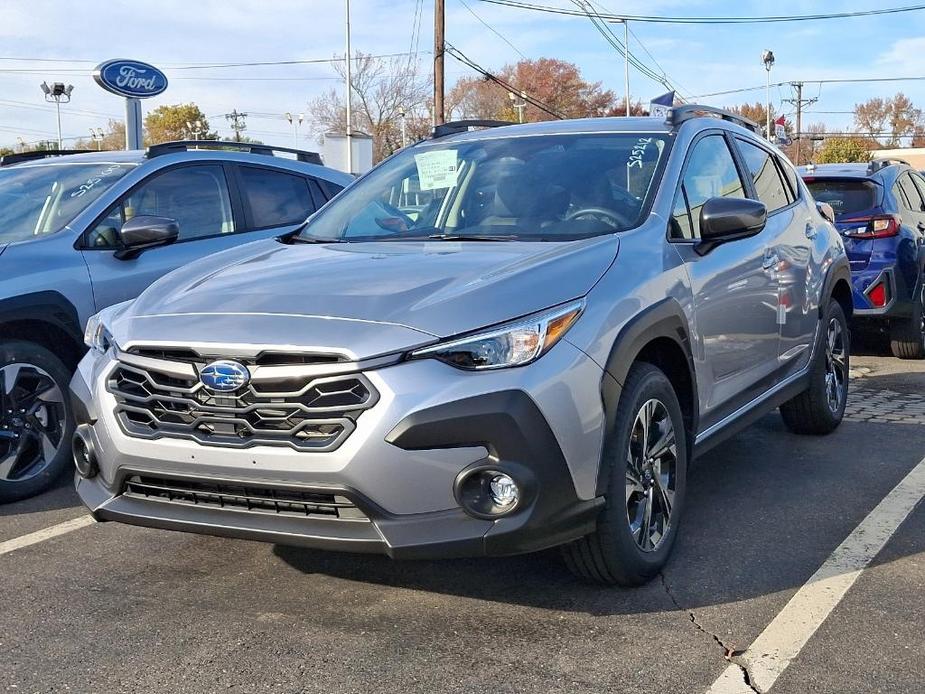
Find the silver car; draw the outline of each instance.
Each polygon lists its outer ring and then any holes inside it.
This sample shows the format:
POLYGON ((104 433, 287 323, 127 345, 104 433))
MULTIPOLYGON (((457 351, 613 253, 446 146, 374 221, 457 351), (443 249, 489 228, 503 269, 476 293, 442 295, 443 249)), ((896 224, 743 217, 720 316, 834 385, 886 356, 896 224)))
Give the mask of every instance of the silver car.
POLYGON ((295 232, 223 252, 168 274, 135 300, 103 311, 87 325, 88 352, 71 384, 79 424, 74 441, 78 494, 98 519, 325 549, 383 553, 396 558, 514 554, 563 545, 565 560, 578 574, 601 583, 639 584, 653 577, 667 560, 680 528, 690 461, 778 405, 791 431, 825 435, 842 420, 848 385, 850 277, 844 246, 784 157, 756 135, 754 124, 706 107, 678 107, 667 118, 615 118, 550 122, 477 130, 453 124, 436 128, 435 136, 392 157, 348 188, 295 232))

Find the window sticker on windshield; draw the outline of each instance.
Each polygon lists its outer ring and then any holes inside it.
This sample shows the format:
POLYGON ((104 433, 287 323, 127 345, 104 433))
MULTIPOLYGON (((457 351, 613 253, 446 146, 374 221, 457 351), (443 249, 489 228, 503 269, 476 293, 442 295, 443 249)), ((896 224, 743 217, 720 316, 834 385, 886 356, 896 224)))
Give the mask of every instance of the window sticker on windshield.
POLYGON ((415 158, 421 191, 453 187, 456 185, 458 169, 457 150, 440 150, 415 154, 415 158))
POLYGON ((107 176, 120 172, 122 168, 117 165, 109 165, 96 175, 90 177, 75 190, 70 193, 71 198, 82 196, 91 190, 107 176))
POLYGON ((639 138, 633 148, 627 163, 627 168, 643 168, 643 161, 648 145, 653 142, 653 138, 639 138))

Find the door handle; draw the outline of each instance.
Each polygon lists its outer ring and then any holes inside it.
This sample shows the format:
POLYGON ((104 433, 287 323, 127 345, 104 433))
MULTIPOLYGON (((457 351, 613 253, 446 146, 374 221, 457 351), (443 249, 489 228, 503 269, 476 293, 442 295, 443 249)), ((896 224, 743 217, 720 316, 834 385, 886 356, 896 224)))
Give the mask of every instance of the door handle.
POLYGON ((925 222, 921 221, 919 221, 917 225, 917 229, 921 232, 925 232, 925 222))
POLYGON ((806 238, 813 239, 817 235, 817 231, 815 227, 810 220, 807 220, 804 231, 806 238))
POLYGON ((767 252, 764 257, 762 267, 765 270, 770 270, 774 268, 779 262, 779 258, 777 254, 772 252, 767 252))

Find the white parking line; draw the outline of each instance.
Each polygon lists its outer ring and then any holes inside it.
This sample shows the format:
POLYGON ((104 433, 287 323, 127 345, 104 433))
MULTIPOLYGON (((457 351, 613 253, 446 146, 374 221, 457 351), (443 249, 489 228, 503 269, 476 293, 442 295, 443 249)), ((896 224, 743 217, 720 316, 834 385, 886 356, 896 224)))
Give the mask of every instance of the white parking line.
POLYGON ((73 531, 91 525, 96 522, 91 516, 86 515, 16 538, 0 542, 0 556, 4 555, 17 549, 23 548, 73 531))
POLYGON ((708 694, 754 694, 754 690, 767 692, 887 542, 925 494, 925 458, 870 512, 794 596, 744 653, 735 659, 709 689, 708 694), (746 685, 741 666, 747 669, 753 689, 746 685))

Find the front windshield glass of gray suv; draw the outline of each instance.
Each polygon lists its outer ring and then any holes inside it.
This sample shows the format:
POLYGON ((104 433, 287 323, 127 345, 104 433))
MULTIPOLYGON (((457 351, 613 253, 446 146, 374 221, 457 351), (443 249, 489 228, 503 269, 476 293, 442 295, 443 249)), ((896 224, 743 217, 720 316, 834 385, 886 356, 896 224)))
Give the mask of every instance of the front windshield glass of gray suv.
POLYGON ((623 133, 506 137, 420 145, 401 152, 363 178, 311 220, 297 238, 304 241, 397 241, 418 239, 564 241, 628 230, 638 225, 647 206, 659 164, 667 153, 667 136, 655 134, 623 133))
POLYGON ((107 189, 135 166, 131 164, 97 162, 93 163, 70 164, 60 163, 34 166, 22 166, 0 169, 0 243, 4 243, 25 240, 60 230, 107 189))

